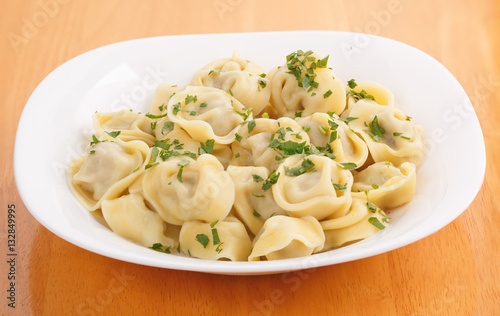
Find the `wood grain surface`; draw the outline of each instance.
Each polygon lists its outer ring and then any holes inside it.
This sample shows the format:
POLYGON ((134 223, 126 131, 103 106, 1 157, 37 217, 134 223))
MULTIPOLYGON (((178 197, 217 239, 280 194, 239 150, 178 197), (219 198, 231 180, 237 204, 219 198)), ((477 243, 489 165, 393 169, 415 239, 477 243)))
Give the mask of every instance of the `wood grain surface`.
POLYGON ((355 315, 500 315, 500 218, 498 210, 500 203, 500 123, 500 2, 492 0, 461 1, 399 0, 350 1, 336 0, 283 1, 261 0, 156 0, 144 1, 114 0, 34 0, 14 1, 0 0, 0 78, 1 184, 0 315, 355 315), (483 187, 470 207, 457 219, 437 233, 403 248, 363 260, 286 274, 248 277, 214 275, 154 268, 114 260, 80 249, 49 232, 30 215, 17 193, 13 171, 13 151, 18 120, 30 95, 43 78, 65 61, 89 50, 119 41, 159 35, 268 31, 277 30, 334 30, 363 32, 392 38, 421 49, 441 62, 460 82, 472 101, 484 133, 487 157, 487 170, 483 187), (7 217, 9 205, 15 205, 16 227, 15 308, 9 308, 9 266, 7 254, 7 217))

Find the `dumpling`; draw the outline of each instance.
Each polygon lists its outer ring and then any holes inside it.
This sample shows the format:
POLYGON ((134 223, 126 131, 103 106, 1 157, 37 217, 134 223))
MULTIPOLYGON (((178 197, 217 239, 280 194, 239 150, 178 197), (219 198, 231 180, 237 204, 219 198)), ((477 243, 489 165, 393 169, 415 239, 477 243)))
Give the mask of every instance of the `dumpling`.
POLYGON ((413 198, 415 192, 416 180, 416 168, 414 164, 407 162, 403 163, 400 167, 395 167, 391 162, 378 162, 359 172, 353 171, 354 183, 352 187, 352 197, 364 198, 366 192, 368 192, 368 197, 371 202, 383 209, 390 209, 399 206, 408 202, 413 198))
POLYGON ((368 149, 364 141, 355 133, 335 114, 329 115, 325 113, 314 113, 310 116, 296 119, 309 136, 311 144, 319 148, 327 148, 329 145, 329 151, 335 156, 335 160, 342 163, 352 162, 361 167, 365 162, 368 156, 368 149))
POLYGON ((166 247, 175 247, 175 240, 166 236, 164 233, 165 228, 164 223, 160 216, 146 207, 143 198, 140 194, 131 194, 125 195, 113 200, 104 200, 102 204, 102 213, 107 223, 114 232, 123 237, 147 247, 151 247, 156 243, 160 243, 166 247))
POLYGON ((234 185, 228 173, 224 171, 222 164, 213 155, 203 154, 197 160, 187 157, 173 157, 165 161, 160 162, 145 171, 142 183, 142 188, 145 199, 158 213, 164 221, 176 225, 182 225, 185 221, 199 220, 207 222, 224 219, 230 211, 234 201, 234 185))
POLYGON ((76 197, 89 211, 94 211, 99 208, 102 200, 117 198, 142 173, 150 157, 150 150, 147 144, 141 141, 134 141, 124 142, 119 139, 114 139, 111 137, 103 137, 96 143, 88 147, 85 155, 72 163, 70 167, 70 183, 76 197))
POLYGON ((252 243, 244 225, 237 219, 233 217, 228 217, 223 220, 210 223, 199 221, 188 221, 183 224, 180 233, 180 238, 181 250, 184 254, 201 259, 216 260, 246 261, 251 252, 252 243))
POLYGON ((265 167, 241 166, 236 166, 230 165, 227 170, 235 185, 235 196, 234 207, 237 215, 255 236, 256 236, 266 220, 272 216, 277 215, 286 215, 286 212, 279 207, 274 200, 271 190, 268 189, 264 191, 262 187, 265 181, 268 177, 270 173, 265 167))
POLYGON ((344 109, 346 105, 346 99, 344 86, 341 80, 335 78, 333 71, 327 67, 327 63, 328 57, 322 59, 316 54, 310 51, 306 52, 298 51, 287 56, 287 63, 270 71, 267 76, 271 83, 271 96, 270 101, 272 105, 278 112, 280 116, 295 117, 295 113, 302 112, 302 116, 308 116, 316 112, 334 112, 340 114, 344 109))
POLYGON ((317 219, 311 216, 305 216, 301 218, 296 218, 287 216, 277 215, 268 219, 254 240, 253 247, 251 254, 248 258, 249 261, 274 260, 301 257, 310 255, 319 251, 324 247, 325 237, 321 226, 317 219))
POLYGON ((171 97, 176 93, 182 90, 183 88, 177 85, 173 85, 169 83, 163 83, 158 86, 155 93, 151 106, 150 113, 154 115, 163 115, 166 111, 168 102, 171 97))
POLYGON ((311 155, 306 157, 300 155, 296 155, 288 158, 282 162, 277 170, 279 177, 275 185, 272 186, 273 195, 277 204, 292 216, 299 217, 310 215, 320 220, 328 217, 332 218, 342 216, 348 211, 352 200, 350 193, 353 180, 351 172, 342 168, 338 163, 327 157, 311 155))
POLYGON ((392 92, 386 87, 375 82, 367 81, 356 83, 353 80, 353 88, 347 87, 348 106, 364 98, 370 99, 374 101, 380 105, 390 106, 390 107, 394 106, 394 97, 392 92))
POLYGON ((93 117, 95 130, 98 137, 102 136, 105 132, 112 133, 118 133, 117 138, 127 141, 134 140, 140 140, 145 142, 150 146, 154 145, 155 137, 152 128, 153 120, 143 114, 126 110, 109 113, 96 113, 93 117))
POLYGON ((368 206, 366 199, 354 198, 348 213, 341 217, 320 222, 325 234, 325 239, 324 250, 328 250, 344 246, 349 243, 355 242, 369 237, 388 227, 389 219, 383 211, 374 205, 370 204, 371 210, 368 206))
POLYGON ((214 139, 216 143, 223 144, 228 144, 234 141, 236 134, 245 121, 251 121, 253 117, 251 111, 246 109, 238 100, 221 90, 209 87, 200 87, 188 86, 187 88, 175 94, 170 100, 168 104, 167 111, 169 119, 181 127, 196 141, 205 141, 209 139, 214 139))
POLYGON ((230 164, 235 165, 252 165, 265 167, 271 171, 277 168, 280 160, 286 156, 297 153, 303 153, 305 146, 309 146, 309 138, 306 132, 302 130, 299 124, 290 118, 281 118, 277 120, 264 118, 255 119, 255 126, 249 133, 247 127, 240 130, 240 139, 236 139, 232 145, 233 154, 239 157, 234 157, 230 164))
POLYGON ((270 82, 265 76, 265 71, 256 64, 240 59, 239 54, 236 50, 232 57, 219 60, 211 63, 196 72, 190 84, 193 86, 204 86, 217 88, 228 92, 243 104, 248 109, 252 108, 254 116, 259 114, 269 102, 271 93, 270 82))
POLYGON ((193 140, 189 134, 177 125, 172 123, 174 126, 164 136, 162 132, 157 131, 157 145, 161 147, 163 142, 166 145, 171 144, 169 149, 184 154, 188 153, 199 154, 207 153, 212 154, 223 164, 224 168, 227 168, 232 158, 232 152, 230 146, 218 144, 213 140, 208 140, 208 143, 193 140))
POLYGON ((412 163, 418 166, 423 157, 423 147, 421 134, 422 128, 412 123, 410 118, 404 115, 402 111, 396 108, 380 105, 370 100, 362 99, 353 106, 350 112, 349 116, 358 118, 349 122, 349 127, 351 128, 363 138, 367 145, 374 162, 380 162, 389 161, 398 166, 407 161, 412 163))

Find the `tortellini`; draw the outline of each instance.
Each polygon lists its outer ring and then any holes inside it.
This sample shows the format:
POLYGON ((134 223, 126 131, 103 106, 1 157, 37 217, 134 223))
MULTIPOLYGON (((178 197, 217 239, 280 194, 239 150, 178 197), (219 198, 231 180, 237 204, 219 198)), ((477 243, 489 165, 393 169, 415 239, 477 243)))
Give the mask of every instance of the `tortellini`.
POLYGON ((231 177, 235 185, 235 198, 234 207, 238 216, 255 236, 258 233, 265 221, 272 216, 277 215, 284 215, 287 213, 277 205, 275 201, 271 190, 264 191, 262 187, 264 179, 268 178, 270 173, 267 168, 263 167, 243 166, 235 166, 231 165, 227 170, 231 177))
POLYGON ((412 122, 410 117, 406 116, 402 111, 394 107, 390 107, 377 104, 375 101, 363 99, 357 102, 352 107, 348 116, 358 118, 349 122, 349 126, 364 139, 375 162, 389 161, 395 165, 399 165, 408 161, 418 166, 423 158, 423 146, 421 134, 422 128, 412 122))
POLYGON ((233 205, 235 192, 234 185, 229 175, 224 170, 222 165, 214 156, 205 154, 200 156, 196 161, 189 157, 177 158, 172 158, 146 170, 142 182, 143 193, 146 200, 165 222, 176 225, 182 225, 185 221, 199 220, 209 222, 225 219, 233 205))
POLYGON ((244 105, 248 109, 252 109, 254 115, 258 115, 266 106, 269 102, 271 91, 269 79, 265 78, 265 72, 261 67, 254 63, 239 58, 238 52, 235 52, 232 58, 228 59, 226 58, 210 63, 197 72, 195 74, 190 84, 193 86, 204 86, 217 88, 223 90, 232 95, 244 105))
POLYGON ((295 146, 298 150, 305 145, 309 144, 309 138, 306 132, 304 132, 298 123, 289 118, 284 117, 277 120, 263 118, 255 119, 255 127, 250 131, 247 129, 241 129, 240 139, 235 141, 232 145, 234 154, 239 156, 233 159, 231 164, 238 165, 249 165, 262 166, 272 171, 278 167, 280 158, 287 152, 294 150, 288 146, 295 146))
POLYGON ((422 129, 396 107, 397 101, 389 88, 370 81, 356 83, 353 78, 344 84, 328 66, 328 56, 323 58, 311 51, 297 51, 287 55, 285 64, 272 69, 267 73, 258 64, 242 59, 236 51, 232 57, 215 60, 197 71, 187 87, 164 82, 158 87, 148 113, 121 111, 113 113, 95 113, 94 118, 95 134, 84 154, 69 165, 68 182, 76 198, 110 230, 131 242, 171 255, 179 255, 208 260, 241 261, 264 261, 303 257, 345 246, 369 237, 389 227, 390 212, 401 205, 409 203, 415 194, 417 169, 423 158, 422 129))
POLYGON ((326 220, 321 222, 321 225, 324 231, 325 237, 325 242, 324 249, 332 249, 340 247, 350 243, 358 241, 369 237, 377 233, 388 226, 389 218, 384 211, 371 204, 368 204, 366 200, 354 198, 349 211, 346 215, 335 219, 326 220), (372 210, 367 206, 372 205, 372 210))
POLYGON ((116 199, 103 201, 102 206, 102 213, 106 221, 114 232, 121 236, 136 242, 144 246, 149 247, 156 243, 161 243, 162 245, 171 247, 175 245, 175 241, 164 234, 165 226, 164 222, 157 213, 150 210, 145 205, 143 197, 139 194, 123 195, 116 199))
POLYGON ((117 137, 125 141, 132 140, 141 140, 145 142, 150 146, 154 144, 155 138, 153 131, 151 127, 152 120, 143 114, 125 110, 113 113, 98 113, 94 114, 94 127, 98 136, 100 136, 106 133, 118 133, 117 137))
POLYGON ((316 112, 330 112, 341 113, 346 106, 345 89, 342 83, 334 74, 332 70, 327 67, 325 59, 321 59, 318 55, 310 51, 306 52, 299 51, 287 56, 287 63, 271 70, 267 76, 271 82, 271 97, 270 101, 273 106, 278 112, 280 116, 294 117, 296 113, 301 112, 303 117, 308 116, 316 112))
POLYGON ((284 160, 277 170, 280 175, 275 186, 272 188, 276 203, 292 216, 299 217, 309 215, 314 217, 319 220, 329 217, 334 216, 344 215, 349 208, 352 201, 352 197, 349 193, 353 182, 352 174, 347 170, 343 169, 338 163, 327 157, 317 156, 312 155, 305 157, 298 155, 294 155, 284 160), (344 190, 340 190, 334 186, 334 184, 347 188, 344 190))
POLYGON ((365 162, 368 156, 368 148, 364 141, 351 130, 344 121, 343 121, 335 114, 329 115, 325 113, 315 113, 310 116, 296 120, 308 134, 311 142, 314 146, 324 148, 330 145, 335 160, 341 163, 346 163, 351 162, 361 167, 365 162))
POLYGON ((106 137, 99 140, 96 137, 96 142, 87 148, 86 154, 72 163, 70 167, 70 186, 78 200, 90 211, 94 211, 100 208, 102 201, 106 199, 113 199, 119 197, 128 187, 141 173, 149 159, 150 153, 148 146, 144 142, 135 140, 128 142, 124 142, 118 139, 114 139, 110 137, 106 137))
POLYGON ((416 169, 415 165, 409 162, 403 163, 399 168, 388 162, 380 162, 371 165, 359 172, 354 172, 354 183, 352 187, 352 196, 363 198, 366 192, 372 202, 383 209, 390 209, 406 203, 410 201, 414 195, 416 183, 416 169))
POLYGON ((198 221, 190 221, 184 223, 180 232, 180 243, 185 254, 199 258, 213 260, 246 261, 250 253, 252 246, 252 242, 247 232, 245 227, 238 219, 229 216, 222 221, 209 223, 198 221))
POLYGON ((299 218, 278 215, 268 219, 259 233, 254 240, 252 252, 248 261, 273 260, 307 256, 320 251, 324 247, 325 237, 321 226, 317 219, 311 216, 306 216, 299 218))
POLYGON ((234 141, 235 136, 245 119, 252 119, 252 114, 237 100, 224 91, 215 88, 187 86, 187 88, 173 95, 170 99, 167 106, 167 113, 169 118, 172 122, 176 123, 182 128, 194 139, 198 141, 205 141, 209 139, 213 139, 220 144, 228 144, 234 141))

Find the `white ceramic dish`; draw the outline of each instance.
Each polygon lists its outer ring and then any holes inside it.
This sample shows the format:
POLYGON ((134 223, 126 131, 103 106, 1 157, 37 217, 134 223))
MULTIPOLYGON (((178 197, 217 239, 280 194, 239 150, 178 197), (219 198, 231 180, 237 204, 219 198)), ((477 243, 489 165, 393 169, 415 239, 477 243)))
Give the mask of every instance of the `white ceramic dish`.
POLYGON ((324 31, 305 31, 301 32, 285 32, 173 36, 141 39, 113 44, 90 51, 74 58, 57 68, 40 83, 26 104, 17 130, 14 159, 16 180, 19 192, 27 208, 40 223, 60 237, 87 250, 120 260, 157 267, 213 273, 245 275, 274 273, 335 264, 380 254, 409 244, 432 234, 452 221, 468 207, 481 187, 485 170, 485 149, 481 129, 469 99, 457 80, 436 60, 419 50, 394 40, 361 34, 324 31), (424 127, 426 157, 418 172, 416 195, 412 202, 392 212, 392 226, 375 236, 343 248, 303 258, 263 262, 215 262, 158 253, 121 238, 102 225, 78 203, 69 190, 65 176, 68 163, 83 153, 92 133, 91 115, 96 111, 113 111, 125 108, 147 112, 156 86, 163 81, 185 85, 196 70, 213 60, 231 55, 234 49, 240 50, 242 57, 256 62, 266 69, 283 64, 287 54, 298 49, 315 51, 324 56, 330 55, 329 63, 338 78, 345 82, 350 79, 375 81, 390 88, 394 92, 396 105, 424 127))

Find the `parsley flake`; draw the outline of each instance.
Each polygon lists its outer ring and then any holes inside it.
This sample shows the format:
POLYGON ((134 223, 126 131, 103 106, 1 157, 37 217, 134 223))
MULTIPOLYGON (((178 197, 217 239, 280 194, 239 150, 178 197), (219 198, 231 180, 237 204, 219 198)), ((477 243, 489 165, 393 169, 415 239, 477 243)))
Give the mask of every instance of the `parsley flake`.
POLYGON ((204 248, 206 248, 209 242, 209 237, 204 234, 197 234, 195 238, 204 248))

